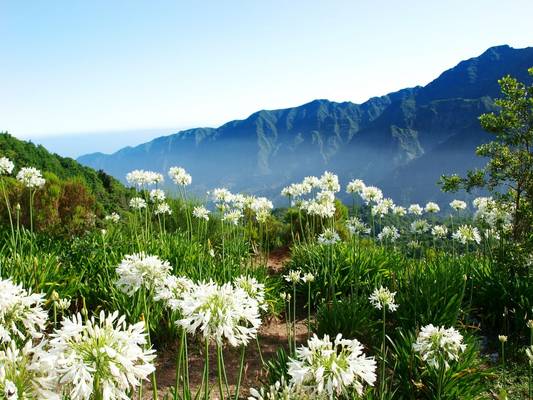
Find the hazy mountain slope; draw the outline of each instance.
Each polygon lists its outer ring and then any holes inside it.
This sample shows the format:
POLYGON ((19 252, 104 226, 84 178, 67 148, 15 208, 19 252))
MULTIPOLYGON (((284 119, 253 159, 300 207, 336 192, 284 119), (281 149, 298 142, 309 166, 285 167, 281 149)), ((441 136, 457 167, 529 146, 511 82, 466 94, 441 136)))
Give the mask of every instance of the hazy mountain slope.
POLYGON ((436 181, 442 173, 465 170, 480 164, 473 152, 476 146, 490 137, 481 131, 477 118, 480 114, 494 110, 492 99, 499 94, 497 80, 507 73, 527 81, 527 68, 533 65, 533 48, 515 49, 505 46, 491 48, 478 57, 461 62, 424 87, 409 88, 359 104, 348 102, 338 103, 325 100, 316 100, 298 107, 279 110, 264 110, 254 113, 244 120, 231 121, 218 128, 203 128, 187 130, 109 155, 99 153, 82 156, 78 160, 83 164, 102 169, 121 179, 133 168, 147 168, 165 172, 171 164, 183 166, 192 173, 194 188, 200 192, 224 185, 235 190, 276 195, 282 186, 305 175, 318 174, 327 169, 337 172, 345 184, 349 178, 360 177, 372 183, 379 183, 387 193, 408 200, 414 199, 421 201, 440 196, 436 181))

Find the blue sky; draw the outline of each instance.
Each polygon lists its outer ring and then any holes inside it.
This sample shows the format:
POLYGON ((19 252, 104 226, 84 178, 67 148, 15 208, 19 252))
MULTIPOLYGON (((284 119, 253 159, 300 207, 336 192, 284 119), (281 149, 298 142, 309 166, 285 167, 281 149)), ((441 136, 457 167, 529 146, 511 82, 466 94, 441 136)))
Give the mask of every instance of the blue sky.
POLYGON ((533 46, 533 25, 527 16, 533 15, 533 0, 517 0, 506 2, 489 0, 449 1, 321 1, 279 0, 257 1, 138 1, 130 0, 0 1, 0 128, 22 138, 97 132, 158 132, 196 126, 216 126, 232 119, 241 119, 258 110, 295 106, 317 98, 358 102, 405 87, 427 83, 460 60, 478 55, 491 46, 503 44, 519 47, 533 46))

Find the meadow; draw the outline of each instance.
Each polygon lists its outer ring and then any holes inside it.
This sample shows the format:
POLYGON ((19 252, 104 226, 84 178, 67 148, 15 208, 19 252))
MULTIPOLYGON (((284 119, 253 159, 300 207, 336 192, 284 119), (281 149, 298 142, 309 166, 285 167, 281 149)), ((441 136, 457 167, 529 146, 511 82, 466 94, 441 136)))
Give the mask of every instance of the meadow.
POLYGON ((256 399, 532 399, 533 331, 533 259, 513 240, 513 205, 488 197, 478 197, 470 204, 458 199, 442 206, 435 203, 398 205, 378 188, 355 179, 342 187, 337 176, 329 171, 283 188, 287 206, 275 210, 270 200, 216 188, 201 202, 186 192, 193 179, 183 168, 172 167, 165 176, 158 172, 134 170, 125 178, 135 189, 127 209, 110 212, 82 233, 67 236, 47 233, 47 219, 35 215, 48 183, 40 170, 29 167, 17 168, 9 158, 0 158, 1 186, 6 214, 0 259, 0 399, 256 399), (282 329, 266 351, 265 341, 272 326, 282 329), (342 191, 354 197, 351 205, 345 205, 337 198, 342 191), (161 190, 164 179, 171 180, 174 191, 161 190), (281 265, 272 266, 272 253, 281 255, 281 265))

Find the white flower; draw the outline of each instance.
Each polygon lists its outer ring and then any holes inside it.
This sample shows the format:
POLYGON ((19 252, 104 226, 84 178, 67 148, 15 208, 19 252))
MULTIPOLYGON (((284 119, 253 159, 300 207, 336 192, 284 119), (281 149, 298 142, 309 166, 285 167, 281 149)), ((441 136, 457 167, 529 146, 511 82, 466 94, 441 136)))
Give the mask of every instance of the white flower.
POLYGON ((407 211, 405 207, 401 206, 393 206, 392 211, 392 213, 398 216, 402 217, 406 215, 407 211))
POLYGON ((168 172, 169 177, 170 177, 175 184, 182 186, 187 186, 191 184, 192 182, 192 177, 191 175, 187 173, 185 169, 180 167, 171 167, 168 172))
POLYGON ((387 214, 388 214, 389 208, 389 207, 386 202, 382 201, 376 204, 377 205, 372 206, 371 211, 372 215, 382 217, 387 214))
POLYGON ((42 307, 43 303, 44 295, 40 294, 31 293, 25 289, 20 285, 13 284, 11 280, 0 280, 0 343, 12 341, 11 340, 24 341, 29 338, 40 338, 45 327, 48 316, 42 307))
POLYGON ((133 170, 126 175, 126 179, 129 184, 141 187, 147 186, 163 182, 164 178, 162 174, 151 171, 139 170, 133 170))
POLYGON ((19 181, 27 187, 30 188, 41 188, 46 182, 41 173, 38 169, 31 167, 25 167, 21 168, 16 177, 18 181, 19 181))
POLYGON ((422 215, 423 211, 423 208, 418 204, 412 204, 408 207, 408 211, 410 214, 417 215, 422 215))
POLYGON ((529 365, 533 367, 533 345, 528 346, 525 351, 527 358, 528 356, 529 364, 529 365))
POLYGON ((432 202, 428 202, 425 207, 425 212, 430 213, 437 213, 440 211, 440 207, 436 203, 432 202))
POLYGON ((383 195, 382 191, 378 188, 373 186, 365 186, 362 190, 360 195, 367 205, 372 202, 377 203, 378 203, 382 200, 383 196, 383 195))
POLYGON ((381 231, 377 236, 378 240, 382 241, 386 241, 395 242, 400 236, 400 235, 397 228, 393 226, 384 226, 381 231))
POLYGON ((335 230, 330 228, 327 228, 319 235, 318 239, 318 243, 324 245, 332 245, 340 241, 340 238, 338 234, 335 230))
POLYGON ((295 385, 290 383, 285 382, 284 376, 278 381, 266 388, 261 388, 257 390, 253 388, 250 389, 250 396, 247 400, 310 400, 312 399, 317 400, 316 397, 305 391, 305 389, 299 385, 295 385))
POLYGON ((376 288, 370 296, 369 299, 372 305, 376 308, 380 310, 383 308, 388 308, 388 310, 393 312, 397 310, 398 306, 395 302, 395 296, 396 292, 390 292, 388 288, 382 286, 378 289, 376 288))
POLYGON ((359 193, 363 192, 362 191, 366 186, 364 182, 362 180, 358 179, 353 179, 355 180, 350 181, 347 186, 346 192, 350 194, 359 193))
POLYGON ((507 336, 503 335, 498 335, 498 339, 502 344, 506 342, 507 342, 508 338, 507 336))
POLYGON ((157 215, 171 215, 172 213, 172 211, 170 207, 167 202, 163 202, 158 204, 157 203, 156 209, 155 207, 154 214, 157 215))
POLYGON ((252 298, 256 300, 258 304, 260 309, 266 311, 268 308, 267 304, 265 300, 265 285, 259 282, 253 277, 252 277, 242 275, 234 280, 234 286, 242 289, 252 298))
POLYGON ((173 275, 166 275, 159 284, 155 286, 154 300, 164 302, 167 306, 173 310, 179 310, 179 301, 190 292, 194 285, 192 281, 185 277, 177 277, 173 275))
POLYGON ((449 361, 457 361, 460 353, 464 351, 466 347, 463 343, 463 337, 458 331, 453 328, 435 327, 431 324, 422 328, 417 337, 416 343, 412 344, 415 352, 419 353, 420 357, 431 366, 437 368, 443 367, 447 369, 449 366, 449 361))
POLYGON ((5 380, 4 387, 4 395, 6 400, 17 400, 18 398, 18 390, 16 386, 13 382, 9 380, 5 380))
POLYGON ((193 209, 192 214, 195 218, 202 219, 203 219, 206 221, 210 220, 209 219, 209 215, 210 211, 208 210, 203 206, 195 206, 193 209))
POLYGON ((224 203, 230 203, 232 200, 233 195, 230 191, 224 188, 217 188, 213 190, 213 198, 215 202, 224 203))
POLYGON ((370 232, 370 228, 363 222, 356 217, 351 217, 346 223, 347 229, 349 230, 350 234, 359 236, 360 235, 365 234, 369 234, 370 232))
POLYGON ((457 211, 466 209, 467 205, 466 202, 459 200, 453 200, 453 201, 449 203, 450 207, 457 211))
POLYGON ((431 232, 433 236, 437 238, 442 239, 446 237, 448 233, 448 229, 446 226, 442 225, 436 225, 432 227, 431 232))
POLYGON ((305 283, 310 283, 315 281, 315 276, 311 273, 307 273, 303 275, 302 280, 305 283))
POLYGON ((230 224, 237 226, 239 222, 243 217, 244 216, 242 211, 237 209, 236 209, 225 213, 222 218, 222 220, 229 223, 230 224))
POLYGON ((302 279, 301 274, 301 270, 290 270, 285 276, 284 274, 284 278, 286 281, 294 284, 299 282, 302 279))
POLYGON ((152 189, 149 194, 151 202, 161 202, 165 201, 166 197, 165 192, 161 189, 152 189))
POLYGON ((132 209, 139 210, 146 208, 146 201, 140 197, 135 197, 130 200, 129 205, 132 209))
POLYGON ((330 172, 327 171, 326 170, 320 178, 319 187, 324 191, 334 192, 335 193, 340 191, 340 186, 338 176, 330 172))
POLYGON ((457 231, 453 233, 452 237, 456 240, 463 244, 466 244, 470 242, 474 242, 478 244, 481 242, 481 237, 478 229, 469 225, 461 225, 457 230, 457 231))
POLYGON ((0 160, 0 175, 7 175, 11 174, 14 168, 14 164, 11 160, 6 157, 1 157, 0 160))
POLYGON ((164 285, 165 280, 170 273, 172 269, 171 265, 166 261, 159 259, 159 257, 142 253, 126 255, 116 269, 116 272, 119 277, 116 283, 117 287, 125 293, 131 296, 140 289, 143 288, 148 291, 157 290, 158 286, 164 285))
POLYGON ((220 286, 212 282, 196 284, 185 297, 177 302, 183 317, 176 323, 192 334, 201 333, 206 341, 215 341, 221 346, 225 339, 233 347, 247 344, 250 339, 254 338, 261 323, 259 312, 259 305, 256 299, 252 298, 245 290, 227 283, 220 286))
POLYGON ((428 231, 429 231, 430 227, 429 223, 425 220, 421 219, 414 220, 411 224, 410 228, 412 233, 418 234, 422 234, 428 231))
POLYGON ((350 389, 356 390, 358 395, 362 395, 365 383, 373 387, 376 380, 376 363, 374 359, 366 357, 363 351, 363 347, 359 341, 342 339, 342 335, 338 334, 333 343, 327 334, 320 340, 315 334, 308 342, 308 347, 302 346, 296 350, 296 358, 289 361, 288 372, 291 377, 291 383, 298 386, 314 395, 313 398, 320 398, 325 395, 329 398, 335 398, 339 396, 347 395, 350 389))
POLYGON ((144 331, 144 321, 130 326, 125 321, 125 317, 118 317, 118 312, 107 315, 102 310, 98 323, 93 317, 84 323, 80 313, 69 319, 64 319, 60 328, 51 335, 49 354, 55 361, 54 369, 60 378, 59 383, 65 393, 74 399, 87 400, 94 398, 95 381, 98 383, 101 398, 110 399, 129 399, 128 393, 135 390, 155 369, 153 363, 155 356, 153 350, 145 350, 146 342, 146 335, 144 331))
POLYGON ((114 223, 118 223, 119 222, 121 217, 120 216, 118 213, 114 212, 113 211, 110 215, 106 215, 105 218, 106 221, 110 221, 114 223))

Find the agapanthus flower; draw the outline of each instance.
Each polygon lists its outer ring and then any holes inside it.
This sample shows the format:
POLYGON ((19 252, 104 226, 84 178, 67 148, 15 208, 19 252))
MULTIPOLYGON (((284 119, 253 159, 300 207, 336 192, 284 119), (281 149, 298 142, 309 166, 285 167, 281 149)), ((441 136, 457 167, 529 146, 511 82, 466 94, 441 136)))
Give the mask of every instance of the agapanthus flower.
POLYGON ((440 208, 437 203, 433 202, 428 202, 425 207, 424 209, 426 213, 438 213, 440 210, 440 208))
POLYGON ((383 195, 382 191, 378 188, 374 186, 365 186, 362 190, 360 194, 362 198, 365 202, 367 205, 372 202, 377 203, 378 203, 382 200, 383 196, 383 195))
POLYGON ((315 276, 311 273, 305 273, 302 277, 302 281, 305 283, 311 283, 315 281, 315 276))
POLYGON ((319 235, 318 239, 318 243, 324 245, 332 245, 340 241, 340 237, 337 232, 333 229, 329 228, 327 228, 319 235))
POLYGON ((410 226, 411 232, 417 234, 422 234, 428 231, 429 231, 430 227, 429 223, 426 220, 422 219, 418 219, 414 221, 413 221, 410 226))
POLYGON ((234 286, 242 289, 251 297, 257 301, 259 308, 265 311, 269 308, 265 300, 265 285, 259 282, 253 277, 241 275, 234 280, 234 286))
POLYGON ((145 200, 143 198, 139 197, 135 197, 131 199, 130 200, 129 205, 132 209, 136 210, 140 210, 144 208, 146 208, 147 205, 145 200))
POLYGON ((187 173, 185 169, 181 167, 171 167, 168 172, 169 177, 170 177, 175 184, 182 186, 187 186, 191 184, 192 182, 192 177, 191 175, 187 173))
POLYGON ((247 400, 310 400, 312 399, 317 400, 316 397, 306 391, 303 387, 286 382, 283 376, 280 380, 265 388, 261 388, 257 390, 253 388, 250 389, 250 396, 247 400))
POLYGON ((169 205, 168 203, 164 202, 157 204, 156 208, 155 206, 154 214, 157 215, 170 215, 172 214, 172 210, 169 205))
POLYGON ((0 175, 7 175, 11 174, 14 168, 14 164, 11 160, 6 157, 0 157, 0 175))
POLYGON ((183 318, 177 321, 178 325, 184 328, 189 333, 193 334, 200 333, 206 341, 216 341, 220 346, 226 341, 233 347, 245 345, 254 338, 261 323, 259 312, 259 305, 256 299, 252 298, 245 290, 239 287, 235 287, 228 283, 221 285, 212 282, 196 284, 185 297, 178 301, 178 306, 181 311, 183 318))
POLYGON ((401 217, 405 216, 407 213, 407 211, 405 207, 396 205, 394 207, 393 205, 392 212, 393 214, 401 217))
POLYGON ((417 337, 416 343, 413 344, 413 348, 427 364, 438 369, 442 367, 449 368, 449 361, 454 361, 458 360, 460 353, 466 349, 466 345, 463 344, 463 337, 458 331, 453 328, 436 327, 431 324, 422 328, 417 337))
POLYGON ((202 219, 203 219, 206 221, 210 220, 209 219, 209 215, 210 211, 203 206, 195 206, 193 209, 192 214, 195 218, 202 219))
POLYGON ((161 202, 165 201, 166 197, 165 192, 161 189, 152 189, 149 194, 151 202, 161 202))
POLYGON ((378 240, 382 241, 386 241, 395 242, 400 236, 400 235, 397 228, 393 226, 384 226, 381 231, 377 236, 378 240))
POLYGON ((467 203, 461 200, 453 200, 450 204, 449 203, 450 207, 457 211, 466 209, 467 205, 467 203))
POLYGON ((291 383, 301 387, 315 398, 325 395, 329 398, 346 395, 352 390, 362 395, 365 383, 373 387, 376 380, 376 361, 372 358, 366 357, 363 351, 363 347, 359 341, 343 339, 340 333, 332 342, 327 334, 320 340, 315 334, 308 342, 308 346, 302 346, 296 350, 296 357, 290 360, 288 366, 288 373, 291 378, 291 383))
POLYGON ((105 216, 105 220, 107 221, 111 221, 113 223, 117 223, 119 222, 121 217, 120 216, 118 213, 114 212, 113 212, 110 214, 105 216))
POLYGON ((302 274, 301 270, 290 270, 285 276, 284 274, 284 278, 286 281, 294 284, 299 282, 302 278, 302 274))
POLYGON ((235 209, 227 212, 223 215, 222 220, 232 225, 238 226, 239 222, 244 216, 242 211, 237 209, 235 209))
POLYGON ((155 286, 154 300, 164 302, 171 310, 179 311, 179 301, 188 294, 190 290, 194 287, 194 283, 189 278, 183 277, 178 277, 168 274, 155 286))
POLYGON ((445 238, 448 234, 448 229, 446 226, 442 225, 436 225, 432 227, 431 231, 432 235, 436 238, 441 239, 445 238))
POLYGON ((16 285, 9 279, 5 280, 0 280, 0 344, 11 340, 24 341, 29 338, 40 338, 45 327, 48 316, 46 312, 43 308, 44 294, 31 293, 20 285, 16 285))
POLYGON ((340 191, 340 186, 338 176, 330 172, 327 171, 326 170, 320 178, 320 180, 319 187, 324 191, 334 192, 335 193, 340 191))
POLYGON ((213 191, 213 198, 215 202, 220 203, 230 203, 232 200, 233 195, 228 189, 224 188, 215 188, 213 191))
POLYGON ((380 286, 380 289, 376 288, 373 292, 369 297, 371 304, 376 308, 380 310, 387 307, 388 310, 393 312, 397 310, 398 306, 395 302, 395 296, 396 292, 392 292, 387 288, 380 286))
POLYGON ((321 179, 315 176, 308 176, 303 179, 302 183, 311 187, 312 188, 319 188, 321 183, 321 179))
POLYGON ((508 338, 506 335, 498 335, 498 339, 502 344, 507 342, 508 338))
POLYGON ((143 288, 149 291, 156 290, 158 286, 163 285, 166 278, 170 273, 172 269, 171 265, 166 261, 161 260, 159 257, 152 255, 147 255, 144 253, 137 253, 139 254, 126 255, 116 269, 116 272, 119 278, 116 283, 117 287, 125 293, 131 295, 143 288))
POLYGON ((40 188, 44 185, 46 181, 42 176, 41 171, 33 167, 25 167, 20 169, 15 178, 25 186, 29 188, 40 188))
POLYGON ((418 215, 418 216, 423 214, 424 209, 418 204, 411 204, 408 208, 408 210, 409 214, 418 215))
POLYGON ((53 359, 47 353, 44 348, 47 343, 42 341, 35 345, 32 340, 28 340, 20 349, 12 340, 4 351, 0 351, 0 398, 8 400, 24 399, 27 400, 39 400, 43 399, 52 400, 59 400, 60 396, 56 391, 56 383, 58 378, 55 364, 53 359))
POLYGON ((532 368, 533 366, 533 345, 531 345, 527 347, 525 351, 527 357, 529 361, 529 364, 532 368))
POLYGON ((102 310, 98 321, 93 317, 85 322, 80 314, 63 320, 60 328, 51 335, 49 354, 55 361, 54 368, 58 376, 62 392, 74 399, 87 400, 94 398, 98 390, 103 399, 129 399, 128 393, 135 390, 155 369, 153 363, 155 358, 154 351, 145 349, 147 341, 144 329, 144 321, 128 326, 124 316, 119 317, 117 312, 107 315, 102 310))
POLYGON ((388 214, 389 208, 389 207, 386 202, 382 201, 372 206, 371 210, 371 214, 375 216, 382 217, 388 214))
POLYGON ((346 192, 350 194, 361 193, 362 191, 366 186, 364 182, 360 179, 354 179, 348 183, 346 190, 346 192))
POLYGON ((368 234, 370 233, 370 229, 367 224, 366 224, 358 218, 356 217, 351 217, 351 218, 347 220, 346 225, 347 228, 350 233, 350 234, 360 236, 358 235, 368 234))
POLYGON ((457 230, 457 231, 453 233, 452 237, 456 240, 463 244, 467 244, 471 242, 474 242, 478 244, 481 242, 481 237, 478 229, 469 225, 461 225, 457 230))
POLYGON ((302 208, 310 215, 314 215, 323 218, 332 218, 335 214, 335 210, 336 210, 334 202, 319 202, 316 200, 312 200, 307 202, 302 202, 302 208))
POLYGON ((155 172, 151 171, 139 170, 133 170, 126 175, 126 179, 129 184, 134 186, 141 187, 147 186, 163 182, 164 178, 162 174, 155 172))

